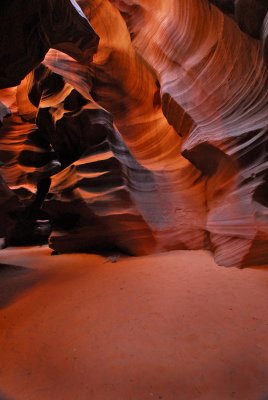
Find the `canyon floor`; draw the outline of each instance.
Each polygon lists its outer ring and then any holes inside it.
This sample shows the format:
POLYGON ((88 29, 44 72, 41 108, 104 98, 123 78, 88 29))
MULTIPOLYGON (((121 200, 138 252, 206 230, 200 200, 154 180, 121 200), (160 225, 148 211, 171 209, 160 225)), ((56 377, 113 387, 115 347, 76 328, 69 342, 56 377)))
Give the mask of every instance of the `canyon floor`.
POLYGON ((210 253, 205 251, 178 251, 138 258, 112 254, 101 255, 77 254, 51 256, 51 250, 47 246, 35 247, 11 248, 0 251, 0 400, 203 400, 268 400, 268 268, 227 269, 216 265, 210 253))

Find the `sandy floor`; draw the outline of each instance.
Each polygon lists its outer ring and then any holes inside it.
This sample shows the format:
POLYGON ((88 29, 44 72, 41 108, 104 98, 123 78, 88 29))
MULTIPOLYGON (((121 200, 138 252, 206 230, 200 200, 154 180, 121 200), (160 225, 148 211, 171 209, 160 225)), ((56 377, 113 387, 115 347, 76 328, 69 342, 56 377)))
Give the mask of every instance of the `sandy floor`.
POLYGON ((50 256, 50 250, 45 247, 7 249, 0 252, 0 332, 0 400, 186 400, 190 399, 219 400, 235 399, 248 400, 268 400, 268 269, 224 269, 215 265, 210 254, 203 251, 192 252, 180 251, 148 257, 118 259, 91 255, 50 256))

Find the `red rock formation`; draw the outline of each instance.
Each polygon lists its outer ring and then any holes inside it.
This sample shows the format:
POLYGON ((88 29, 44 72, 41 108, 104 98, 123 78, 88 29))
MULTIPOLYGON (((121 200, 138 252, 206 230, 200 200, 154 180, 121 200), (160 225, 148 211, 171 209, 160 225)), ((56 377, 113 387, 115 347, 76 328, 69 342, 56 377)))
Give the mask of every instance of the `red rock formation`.
POLYGON ((123 13, 134 37, 133 44, 146 61, 151 64, 158 73, 162 96, 167 94, 191 116, 196 126, 184 140, 182 151, 191 161, 205 173, 207 168, 204 164, 214 165, 214 171, 210 172, 207 187, 208 216, 206 224, 217 261, 225 265, 240 265, 247 262, 247 256, 252 260, 251 253, 255 253, 255 262, 267 262, 267 214, 266 207, 258 201, 255 194, 259 189, 262 193, 261 197, 265 197, 267 166, 265 160, 267 118, 268 114, 267 89, 267 70, 263 62, 259 43, 242 33, 232 20, 204 1, 197 3, 193 1, 170 2, 145 0, 138 3, 126 0, 122 2, 115 2, 123 13), (256 241, 259 242, 258 251, 251 248, 256 241))
MULTIPOLYGON (((16 89, 10 89, 9 100, 16 96, 11 115, 7 115, 10 105, 1 99, 0 117, 3 124, 0 145, 6 164, 3 168, 4 177, 11 188, 20 182, 24 188, 31 182, 34 192, 49 164, 61 163, 62 171, 52 177, 52 184, 45 203, 45 210, 50 214, 55 228, 50 240, 52 247, 59 252, 89 250, 116 247, 135 255, 173 249, 211 248, 219 265, 238 266, 268 262, 267 244, 268 240, 267 216, 268 180, 267 163, 268 73, 265 61, 267 50, 267 10, 264 2, 256 1, 160 0, 80 0, 79 4, 96 33, 90 29, 90 42, 87 41, 89 30, 84 17, 71 7, 63 21, 59 19, 52 31, 50 46, 64 51, 85 64, 78 64, 74 59, 55 50, 48 53, 43 63, 24 79, 16 89), (92 62, 88 53, 93 51, 98 36, 101 40, 92 62), (64 36, 73 45, 58 45, 64 36), (247 11, 254 6, 254 14, 247 11)), ((41 23, 47 33, 48 25, 45 18, 41 23)), ((28 65, 28 71, 40 61, 28 65)), ((48 13, 50 23, 53 14, 48 13)), ((26 69, 20 72, 24 77, 26 69)))
MULTIPOLYGON (((135 51, 132 46, 129 33, 119 12, 108 1, 82 3, 84 14, 91 13, 91 24, 101 38, 98 51, 90 68, 92 79, 92 94, 99 104, 112 114, 117 128, 113 133, 109 130, 110 134, 108 140, 113 155, 122 166, 121 178, 124 182, 124 189, 129 195, 134 207, 148 226, 155 243, 154 251, 178 248, 203 248, 205 244, 204 220, 205 214, 204 184, 198 180, 200 174, 180 154, 181 140, 174 129, 168 124, 162 112, 158 97, 158 89, 154 73, 135 51), (110 17, 105 19, 105 15, 110 17)), ((102 200, 102 207, 105 211, 106 220, 113 214, 114 226, 119 226, 122 211, 114 210, 111 202, 102 200)), ((51 193, 57 193, 57 198, 60 198, 61 189, 60 180, 64 179, 65 185, 69 183, 68 175, 59 174, 52 179, 51 193)), ((131 229, 131 220, 126 212, 124 219, 126 228, 129 224, 128 240, 138 242, 144 240, 131 229)), ((95 197, 88 197, 86 193, 80 191, 80 195, 90 210, 95 210, 95 197)), ((98 202, 102 192, 105 200, 107 185, 103 183, 103 188, 98 183, 98 202)), ((62 72, 57 69, 58 73, 65 74, 68 80, 68 65, 62 66, 62 72)), ((104 234, 92 225, 92 235, 104 234)), ((76 128, 82 127, 82 123, 75 123, 76 128)), ((78 162, 89 164, 90 159, 78 162)), ((118 192, 118 203, 123 193, 118 192)), ((116 246, 123 248, 122 244, 117 241, 116 246)), ((79 135, 85 135, 85 127, 79 135)), ((185 114, 181 109, 182 121, 185 114)), ((109 163, 105 170, 109 172, 109 163)), ((61 124, 58 120, 57 129, 61 124)), ((58 54, 58 60, 63 61, 58 54)), ((115 190, 113 185, 109 190, 115 190)), ((89 122, 84 126, 91 126, 89 122)), ((140 253, 132 250, 131 253, 140 253)))
MULTIPOLYGON (((58 48, 74 57, 81 62, 88 63, 96 49, 98 42, 98 38, 75 1, 69 0, 56 1, 52 0, 36 2, 30 1, 26 3, 19 0, 11 2, 3 1, 1 5, 0 22, 1 26, 0 49, 0 88, 14 88, 0 90, 0 120, 2 125, 0 135, 0 159, 4 164, 1 169, 1 174, 10 187, 22 189, 19 194, 25 199, 25 193, 29 189, 32 194, 36 190, 35 186, 39 181, 57 171, 59 166, 51 164, 51 158, 50 144, 45 142, 42 134, 35 124, 35 118, 37 110, 29 100, 27 90, 31 83, 32 73, 16 88, 25 75, 40 63, 50 47, 58 48)), ((2 234, 10 232, 8 226, 2 234)))

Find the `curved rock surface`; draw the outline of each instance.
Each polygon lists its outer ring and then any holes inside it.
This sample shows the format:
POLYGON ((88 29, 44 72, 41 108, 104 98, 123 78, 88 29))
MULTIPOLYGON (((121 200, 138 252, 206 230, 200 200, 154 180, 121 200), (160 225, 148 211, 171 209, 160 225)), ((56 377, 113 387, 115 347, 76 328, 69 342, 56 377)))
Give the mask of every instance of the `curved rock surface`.
MULTIPOLYGON (((35 200, 36 187, 44 177, 48 177, 59 169, 57 162, 53 164, 53 158, 51 154, 51 146, 35 123, 38 104, 33 105, 28 97, 28 90, 31 86, 33 79, 33 74, 31 70, 39 65, 50 47, 58 48, 70 55, 81 62, 88 63, 96 50, 98 42, 98 37, 91 27, 75 0, 63 0, 59 1, 49 0, 22 2, 21 0, 11 1, 4 0, 1 4, 0 26, 1 24, 0 47, 0 147, 1 175, 12 189, 27 203, 35 200)), ((8 226, 4 229, 5 224, 2 224, 2 235, 9 235, 10 230, 8 226)), ((8 213, 8 209, 3 208, 3 214, 8 213)), ((47 181, 44 186, 48 185, 47 181)))
MULTIPOLYGON (((198 196, 191 196, 192 190, 189 182, 201 175, 182 157, 179 164, 174 156, 173 160, 166 158, 157 160, 153 157, 143 158, 149 163, 154 164, 155 171, 141 164, 132 154, 118 130, 112 123, 111 114, 99 107, 86 92, 86 88, 83 83, 83 70, 75 69, 76 78, 71 72, 71 60, 62 54, 50 52, 45 60, 46 65, 64 76, 66 86, 62 90, 62 97, 58 94, 59 104, 51 109, 44 109, 41 100, 38 123, 42 129, 47 127, 51 134, 51 141, 57 154, 61 155, 60 160, 63 166, 69 156, 69 164, 73 161, 70 157, 70 149, 73 149, 72 156, 78 160, 52 178, 52 185, 45 207, 52 215, 56 212, 58 225, 62 225, 62 220, 66 219, 65 215, 76 214, 75 224, 68 227, 64 237, 51 237, 52 247, 63 252, 63 241, 73 244, 64 247, 75 250, 96 248, 96 242, 69 239, 75 230, 76 234, 82 229, 84 237, 98 237, 98 242, 126 250, 125 241, 132 243, 127 250, 132 254, 140 254, 174 248, 199 248, 204 246, 205 235, 203 230, 205 213, 202 185, 198 184, 193 189, 198 196), (120 242, 113 233, 107 240, 107 233, 111 228, 102 229, 109 223, 110 218, 113 222, 113 228, 120 237, 120 242), (65 88, 72 82, 77 88, 68 93, 65 88), (146 236, 137 224, 136 220, 146 226, 146 236), (58 116, 60 109, 62 117, 53 125, 53 116, 58 116), (169 170, 164 166, 167 162, 175 164, 169 170), (190 218, 193 213, 196 213, 195 225, 190 218), (84 222, 91 216, 92 222, 84 222), (65 206, 60 207, 60 202, 64 202, 65 206), (125 228, 120 228, 123 220, 125 228), (138 227, 131 228, 135 222, 138 227), (62 210, 61 217, 58 210, 62 210), (127 235, 119 232, 123 230, 127 235), (185 165, 184 169, 178 170, 185 165)), ((151 128, 151 143, 156 142, 155 131, 151 128)), ((163 127, 170 129, 162 114, 163 127)), ((114 94, 114 103, 123 101, 114 94)), ((125 101, 133 102, 130 94, 125 101)), ((156 115, 159 115, 159 105, 156 110, 156 115)), ((145 127, 151 127, 147 121, 145 127)), ((123 86, 118 78, 118 84, 123 86)), ((175 140, 180 138, 175 134, 175 140)), ((47 97, 45 102, 51 101, 47 97)), ((131 126, 127 132, 131 133, 131 126)), ((111 84, 108 79, 107 86, 111 84)), ((138 107, 138 102, 134 103, 138 107)), ((144 125, 140 129, 141 133, 144 125)))
POLYGON ((267 80, 268 74, 262 58, 260 43, 243 34, 232 20, 204 1, 181 1, 179 5, 174 1, 169 2, 144 0, 138 4, 127 0, 123 2, 115 2, 123 13, 134 38, 133 43, 135 47, 148 63, 152 65, 157 72, 161 87, 161 96, 168 95, 190 115, 196 126, 184 139, 182 151, 203 173, 207 174, 207 165, 213 169, 209 174, 207 185, 207 195, 208 215, 206 227, 210 234, 210 239, 218 262, 225 265, 247 263, 248 258, 252 261, 252 253, 256 262, 267 262, 267 206, 263 200, 267 194, 267 142, 266 135, 268 112, 267 80), (231 40, 235 36, 236 41, 231 40))
MULTIPOLYGON (((78 12, 80 23, 67 12, 66 19, 69 29, 62 34, 77 47, 77 37, 85 27, 92 26, 90 43, 86 31, 80 55, 68 46, 57 44, 61 29, 55 24, 53 37, 56 41, 49 46, 65 51, 50 50, 43 62, 23 79, 19 86, 3 94, 9 101, 1 101, 0 114, 2 123, 0 143, 2 153, 4 178, 12 189, 19 181, 24 188, 31 184, 34 193, 50 163, 62 170, 52 177, 52 183, 44 207, 54 223, 54 229, 50 241, 52 248, 59 252, 92 250, 115 247, 134 255, 174 249, 211 248, 219 265, 242 266, 268 263, 268 172, 267 168, 268 72, 266 64, 266 9, 263 2, 238 1, 154 0, 79 0, 79 4, 91 25, 85 25, 85 18, 78 12), (92 55, 98 36, 100 43, 92 61, 87 52, 89 47, 92 55), (256 20, 252 19, 247 10, 253 3, 256 20), (15 96, 12 109, 9 114, 11 99, 15 96)), ((52 175, 57 171, 52 168, 46 176, 52 175)))

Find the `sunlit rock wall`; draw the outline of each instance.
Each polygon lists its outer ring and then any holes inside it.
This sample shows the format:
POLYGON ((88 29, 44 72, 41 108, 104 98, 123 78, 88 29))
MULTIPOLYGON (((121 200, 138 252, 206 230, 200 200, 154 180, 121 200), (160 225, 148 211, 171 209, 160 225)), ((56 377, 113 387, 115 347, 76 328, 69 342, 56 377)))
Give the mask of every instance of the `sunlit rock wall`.
POLYGON ((156 71, 160 84, 162 97, 168 96, 174 100, 174 108, 170 107, 169 113, 176 113, 176 104, 181 105, 194 121, 195 125, 189 134, 183 136, 182 154, 207 176, 206 196, 207 204, 207 215, 206 226, 217 261, 225 265, 231 265, 252 262, 252 257, 261 262, 267 260, 267 132, 268 101, 267 90, 267 68, 263 60, 261 43, 244 34, 233 20, 222 13, 214 6, 204 1, 144 1, 137 2, 127 1, 114 2, 122 12, 133 38, 133 45, 139 53, 156 71))
MULTIPOLYGON (((1 109, 0 152, 3 177, 10 189, 25 188, 32 193, 34 202, 44 181, 51 178, 51 185, 42 208, 54 225, 49 245, 58 252, 83 251, 117 248, 134 255, 177 249, 211 249, 219 265, 240 266, 268 263, 268 207, 267 136, 268 104, 267 37, 268 27, 267 6, 263 1, 151 0, 82 0, 77 3, 65 0, 58 3, 53 37, 46 49, 53 47, 42 62, 33 55, 19 74, 4 87, 19 85, 0 93, 1 109)), ((42 17, 37 24, 38 29, 46 24, 42 17)), ((18 193, 20 203, 25 206, 25 197, 18 193)), ((54 2, 47 2, 52 9, 54 2)), ((50 9, 47 19, 51 20, 50 9)))

